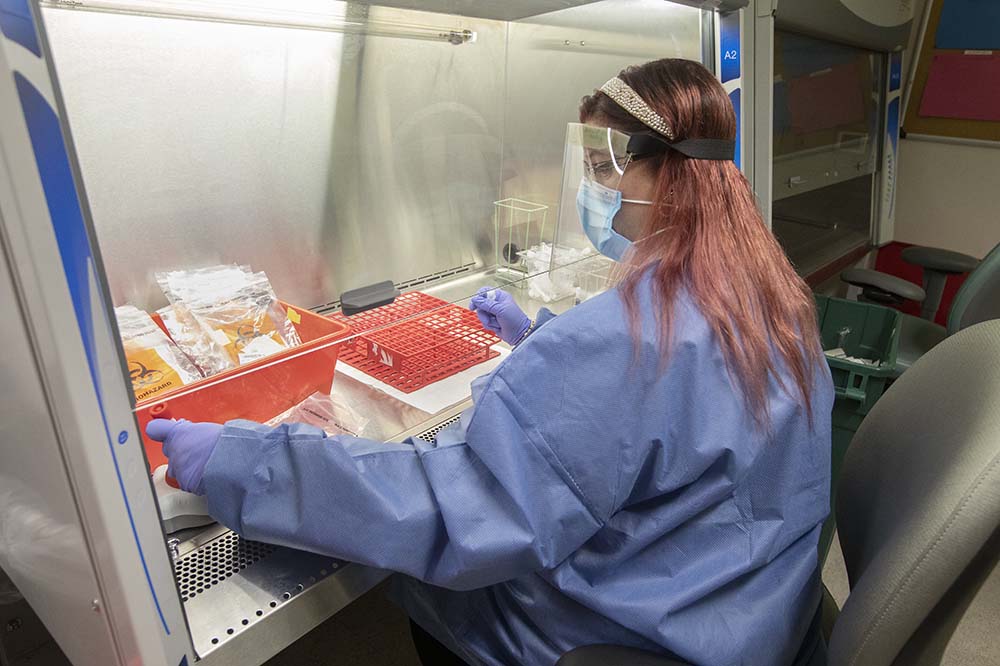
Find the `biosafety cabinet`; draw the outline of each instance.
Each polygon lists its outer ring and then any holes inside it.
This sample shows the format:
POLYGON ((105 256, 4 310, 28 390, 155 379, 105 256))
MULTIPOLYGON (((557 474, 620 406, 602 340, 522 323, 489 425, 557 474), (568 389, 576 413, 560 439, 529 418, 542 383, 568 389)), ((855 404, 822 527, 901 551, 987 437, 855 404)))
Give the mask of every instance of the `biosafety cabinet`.
POLYGON ((391 2, 146 0, 12 1, 0 2, 0 213, 3 376, 0 451, 0 564, 74 664, 261 664, 391 574, 329 557, 246 540, 204 519, 198 499, 169 485, 158 445, 143 438, 143 425, 156 415, 196 420, 318 418, 378 442, 433 437, 469 404, 469 381, 501 363, 510 349, 482 328, 465 306, 481 287, 505 287, 528 312, 545 305, 558 313, 607 287, 611 266, 589 249, 575 216, 575 191, 562 185, 566 124, 576 121, 579 101, 627 65, 666 56, 699 60, 718 74, 740 117, 737 160, 760 193, 770 192, 773 7, 768 3, 643 0, 400 0, 391 2), (243 313, 201 341, 222 351, 209 372, 193 346, 194 375, 136 360, 129 342, 147 335, 181 344, 186 317, 233 306, 243 313), (152 322, 136 336, 122 309, 126 305, 152 322), (319 395, 323 406, 302 412, 319 395))
POLYGON ((777 0, 770 48, 773 64, 770 95, 773 123, 771 179, 756 190, 760 199, 767 202, 772 229, 800 273, 821 282, 865 255, 872 247, 893 241, 895 189, 903 82, 903 54, 912 32, 914 3, 910 0, 777 0))

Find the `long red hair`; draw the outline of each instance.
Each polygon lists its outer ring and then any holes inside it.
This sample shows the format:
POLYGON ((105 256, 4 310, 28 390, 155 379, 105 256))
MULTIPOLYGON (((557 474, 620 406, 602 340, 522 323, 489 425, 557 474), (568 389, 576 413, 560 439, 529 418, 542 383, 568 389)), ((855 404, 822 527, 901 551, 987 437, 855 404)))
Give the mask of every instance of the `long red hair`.
MULTIPOLYGON (((662 155, 637 162, 630 168, 653 168, 656 178, 654 205, 636 244, 619 270, 619 288, 636 332, 640 316, 638 286, 648 271, 653 281, 664 361, 669 353, 673 305, 680 291, 685 288, 716 336, 729 370, 759 426, 770 425, 767 396, 770 379, 801 400, 811 420, 811 396, 815 370, 822 361, 813 295, 764 223, 750 184, 733 162, 692 159, 670 150, 662 155), (783 376, 789 377, 795 384, 789 387, 783 376)), ((626 69, 619 76, 669 124, 678 140, 690 138, 734 139, 737 131, 734 109, 720 82, 702 64, 682 59, 662 59, 626 69)), ((631 134, 649 129, 602 92, 584 98, 580 107, 580 121, 614 128, 631 134)))

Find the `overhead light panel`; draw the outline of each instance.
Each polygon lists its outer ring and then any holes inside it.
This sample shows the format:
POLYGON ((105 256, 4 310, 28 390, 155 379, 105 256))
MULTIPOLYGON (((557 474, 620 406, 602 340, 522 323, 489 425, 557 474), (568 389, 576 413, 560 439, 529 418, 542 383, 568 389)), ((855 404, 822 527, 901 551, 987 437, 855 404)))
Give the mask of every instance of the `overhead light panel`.
POLYGON ((174 0, 42 0, 40 4, 45 8, 184 20, 189 20, 280 28, 300 29, 445 42, 455 45, 476 42, 476 32, 459 27, 439 27, 427 25, 398 23, 373 19, 360 19, 350 18, 331 10, 336 6, 347 6, 342 3, 318 2, 307 0, 295 3, 257 2, 243 2, 239 3, 174 0))

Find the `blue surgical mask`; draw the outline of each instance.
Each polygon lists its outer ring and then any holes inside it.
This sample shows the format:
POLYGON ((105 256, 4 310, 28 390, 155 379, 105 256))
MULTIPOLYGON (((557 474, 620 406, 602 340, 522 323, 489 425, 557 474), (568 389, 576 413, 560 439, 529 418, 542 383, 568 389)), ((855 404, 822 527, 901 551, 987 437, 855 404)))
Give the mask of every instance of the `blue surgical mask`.
POLYGON ((651 201, 627 200, 622 198, 622 192, 612 189, 584 177, 581 183, 577 198, 577 208, 584 231, 590 241, 600 253, 615 261, 620 261, 633 243, 613 229, 613 219, 620 209, 623 202, 647 205, 651 205, 651 201))

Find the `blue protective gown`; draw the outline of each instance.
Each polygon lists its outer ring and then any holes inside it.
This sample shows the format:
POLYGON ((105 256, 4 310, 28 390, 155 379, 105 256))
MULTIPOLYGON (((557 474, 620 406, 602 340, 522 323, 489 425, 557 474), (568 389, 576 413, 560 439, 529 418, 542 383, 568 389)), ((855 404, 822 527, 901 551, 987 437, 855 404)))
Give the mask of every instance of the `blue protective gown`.
POLYGON ((408 574, 396 586, 411 617, 472 665, 551 665, 570 647, 608 642, 665 652, 700 666, 790 664, 818 603, 817 542, 829 502, 832 386, 825 363, 816 367, 812 428, 802 407, 773 383, 769 392, 771 434, 756 430, 703 317, 685 295, 676 302, 674 345, 668 366, 662 368, 648 283, 642 298, 641 340, 637 351, 618 292, 612 290, 544 323, 491 374, 473 383, 474 406, 434 444, 414 439, 397 445, 344 437, 327 438, 318 429, 298 424, 270 428, 242 421, 228 423, 206 468, 205 483, 211 515, 247 538, 292 546, 408 574))

